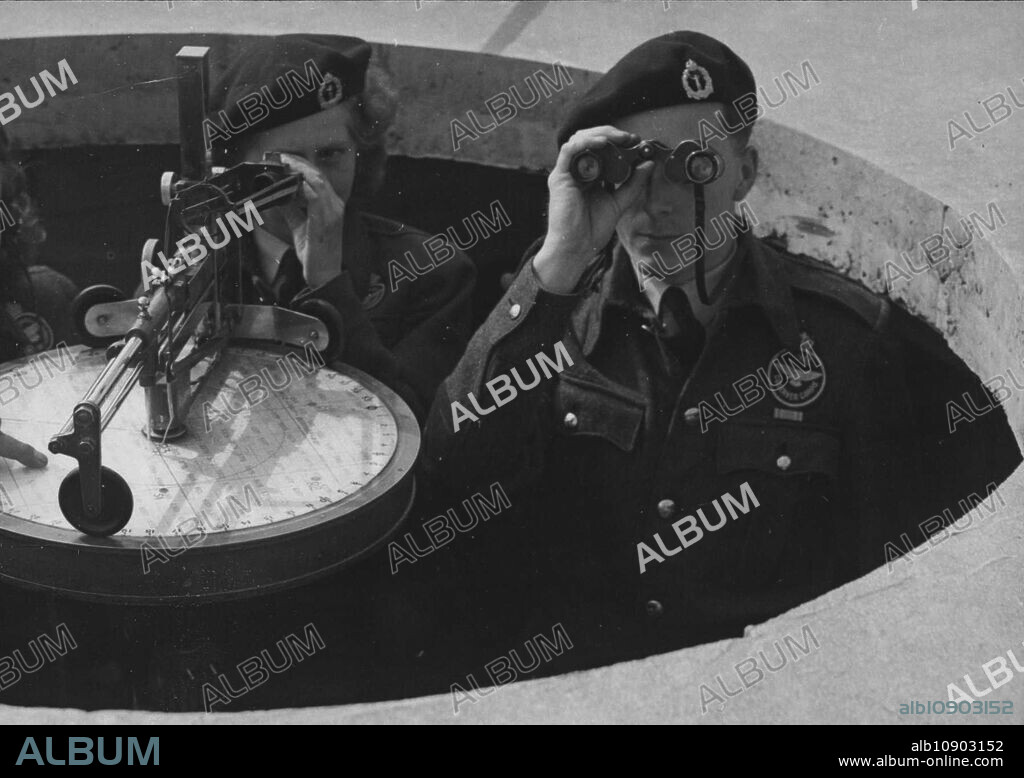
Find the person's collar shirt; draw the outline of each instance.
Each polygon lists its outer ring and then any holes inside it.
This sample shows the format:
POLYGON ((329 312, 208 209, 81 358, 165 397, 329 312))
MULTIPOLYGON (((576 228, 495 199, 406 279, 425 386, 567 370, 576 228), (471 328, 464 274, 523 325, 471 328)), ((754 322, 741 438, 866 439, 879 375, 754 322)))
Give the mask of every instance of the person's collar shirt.
MULTIPOLYGON (((656 277, 645 278, 638 269, 639 260, 631 257, 637 280, 652 308, 666 327, 669 333, 674 335, 679 324, 669 312, 662 309, 662 302, 665 292, 674 286, 666 281, 656 277)), ((685 294, 697 320, 706 328, 712 321, 718 308, 715 301, 706 306, 699 300, 696 289, 696 279, 692 278, 684 284, 674 288, 680 288, 685 294)), ((736 258, 738 243, 734 242, 728 257, 707 273, 706 278, 709 289, 716 290, 718 283, 727 284, 729 279, 725 276, 734 270, 733 262, 736 258)))

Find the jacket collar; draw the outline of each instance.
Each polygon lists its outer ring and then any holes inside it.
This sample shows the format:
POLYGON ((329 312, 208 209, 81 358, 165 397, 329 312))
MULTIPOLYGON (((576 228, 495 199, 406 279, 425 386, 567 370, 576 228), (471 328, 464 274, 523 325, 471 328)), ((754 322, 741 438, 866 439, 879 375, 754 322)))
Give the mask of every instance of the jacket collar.
MULTIPOLYGON (((739 244, 733 261, 741 263, 735 280, 722 302, 723 310, 753 306, 762 310, 781 344, 792 351, 800 348, 800 329, 790 286, 787 280, 781 257, 747 232, 739 236, 739 244)), ((611 265, 598 283, 597 293, 591 297, 589 303, 582 306, 574 320, 578 332, 584 333, 583 351, 586 356, 593 352, 606 318, 615 309, 649 319, 653 314, 650 304, 640 289, 630 259, 625 250, 616 240, 610 245, 611 265)))

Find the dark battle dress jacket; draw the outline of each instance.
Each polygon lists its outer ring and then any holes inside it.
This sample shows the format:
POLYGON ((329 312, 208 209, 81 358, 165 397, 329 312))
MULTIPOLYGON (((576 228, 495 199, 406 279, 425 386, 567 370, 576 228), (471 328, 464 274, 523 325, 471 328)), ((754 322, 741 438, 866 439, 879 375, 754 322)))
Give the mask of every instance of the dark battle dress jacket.
MULTIPOLYGON (((622 247, 609 247, 604 272, 578 294, 554 294, 541 288, 529 260, 471 342, 465 355, 438 393, 425 430, 423 468, 442 505, 452 505, 499 482, 513 507, 477 527, 472 538, 460 538, 435 574, 448 580, 454 646, 481 643, 485 630, 492 634, 495 655, 561 623, 575 646, 565 657, 574 666, 602 663, 730 637, 885 564, 886 544, 909 532, 913 547, 924 541, 917 526, 953 495, 943 482, 952 467, 927 455, 949 439, 940 407, 948 396, 927 385, 923 402, 910 388, 920 357, 907 356, 905 332, 926 327, 894 305, 820 262, 778 251, 747 233, 738 245, 736 274, 696 364, 686 364, 663 335, 622 247), (470 409, 469 393, 486 414, 454 424, 453 402, 470 409), (530 389, 539 352, 560 364, 530 389), (516 397, 499 391, 515 368, 516 397), (486 383, 495 380, 503 404, 496 403, 486 383), (556 359, 558 342, 572 360, 556 359)), ((1001 473, 1006 476, 1020 460, 1004 417, 1000 440, 1014 454, 1001 473)), ((989 474, 977 471, 968 486, 982 491, 989 474)), ((938 354, 941 335, 924 337, 938 354)))

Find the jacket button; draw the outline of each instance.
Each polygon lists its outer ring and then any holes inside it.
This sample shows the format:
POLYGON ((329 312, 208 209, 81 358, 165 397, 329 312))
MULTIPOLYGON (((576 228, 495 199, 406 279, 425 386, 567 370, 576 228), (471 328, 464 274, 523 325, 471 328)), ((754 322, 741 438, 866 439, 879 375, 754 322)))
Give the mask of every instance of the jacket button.
POLYGON ((776 465, 780 470, 785 471, 791 466, 792 462, 790 457, 786 455, 780 455, 776 461, 776 465))
POLYGON ((661 518, 666 519, 672 518, 676 509, 676 505, 672 499, 664 499, 658 502, 657 507, 658 513, 661 518))
POLYGON ((694 426, 699 422, 700 416, 698 408, 694 407, 685 410, 684 415, 684 421, 689 426, 694 426))
POLYGON ((521 304, 516 303, 511 306, 509 310, 509 314, 510 318, 515 319, 520 315, 521 311, 521 304))
POLYGON ((578 424, 578 417, 574 413, 570 412, 565 415, 563 420, 564 426, 568 429, 573 429, 577 428, 578 424))
POLYGON ((645 611, 647 615, 652 618, 659 618, 663 613, 664 609, 662 605, 659 601, 652 599, 645 604, 645 611))

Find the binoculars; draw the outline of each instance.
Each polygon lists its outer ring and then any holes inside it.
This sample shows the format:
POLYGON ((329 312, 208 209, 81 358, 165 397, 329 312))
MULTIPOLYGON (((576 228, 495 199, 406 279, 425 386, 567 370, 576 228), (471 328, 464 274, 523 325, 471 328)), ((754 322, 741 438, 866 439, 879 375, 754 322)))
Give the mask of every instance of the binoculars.
POLYGON ((684 141, 671 150, 658 141, 644 140, 631 147, 610 145, 577 153, 570 162, 570 171, 574 179, 581 184, 606 183, 616 187, 625 183, 630 177, 635 167, 647 160, 663 161, 663 174, 669 181, 679 184, 708 184, 719 178, 724 170, 724 163, 720 155, 710 149, 704 149, 695 141, 684 141))

